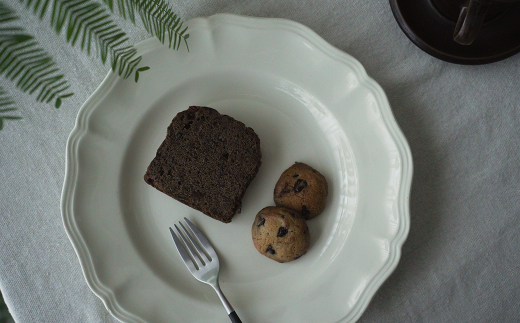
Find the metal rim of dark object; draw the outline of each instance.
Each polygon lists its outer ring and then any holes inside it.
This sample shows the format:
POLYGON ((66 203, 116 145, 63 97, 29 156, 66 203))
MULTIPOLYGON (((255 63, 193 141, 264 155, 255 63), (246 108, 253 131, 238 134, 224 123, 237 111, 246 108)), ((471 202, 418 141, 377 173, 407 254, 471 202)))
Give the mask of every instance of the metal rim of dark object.
POLYGON ((470 45, 461 45, 452 40, 456 21, 440 12, 430 0, 389 0, 392 11, 398 24, 407 37, 416 45, 425 52, 436 58, 455 64, 474 65, 493 63, 512 56, 520 51, 520 3, 510 4, 504 12, 494 16, 483 24, 475 41, 470 45))

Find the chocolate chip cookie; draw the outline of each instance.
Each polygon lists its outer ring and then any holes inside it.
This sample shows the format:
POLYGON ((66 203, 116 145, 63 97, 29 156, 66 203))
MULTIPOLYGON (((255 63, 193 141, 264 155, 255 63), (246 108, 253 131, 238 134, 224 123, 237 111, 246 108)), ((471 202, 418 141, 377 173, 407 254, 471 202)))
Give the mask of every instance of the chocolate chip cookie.
POLYGON ((312 219, 321 213, 325 207, 326 198, 328 193, 328 186, 324 176, 313 168, 303 163, 296 162, 296 163, 283 172, 275 186, 274 193, 274 201, 277 206, 282 206, 296 210, 306 219, 312 219))
POLYGON ((263 255, 269 258, 282 263, 292 261, 299 258, 306 253, 310 245, 310 233, 305 221, 298 212, 284 207, 277 207, 272 206, 263 208, 256 216, 252 228, 252 236, 253 242, 257 250, 263 255))

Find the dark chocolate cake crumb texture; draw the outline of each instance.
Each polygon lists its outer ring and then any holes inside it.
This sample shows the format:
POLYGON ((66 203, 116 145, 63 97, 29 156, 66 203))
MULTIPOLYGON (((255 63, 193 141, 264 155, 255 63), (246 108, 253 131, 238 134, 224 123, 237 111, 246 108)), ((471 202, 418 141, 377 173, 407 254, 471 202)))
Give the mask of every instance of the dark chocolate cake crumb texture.
POLYGON ((227 115, 222 115, 214 109, 207 107, 190 106, 188 110, 178 113, 169 125, 166 138, 157 151, 156 156, 150 164, 144 177, 146 182, 157 189, 183 203, 200 211, 213 218, 226 223, 231 222, 232 217, 241 210, 241 201, 247 188, 258 172, 261 162, 260 140, 253 129, 227 115))

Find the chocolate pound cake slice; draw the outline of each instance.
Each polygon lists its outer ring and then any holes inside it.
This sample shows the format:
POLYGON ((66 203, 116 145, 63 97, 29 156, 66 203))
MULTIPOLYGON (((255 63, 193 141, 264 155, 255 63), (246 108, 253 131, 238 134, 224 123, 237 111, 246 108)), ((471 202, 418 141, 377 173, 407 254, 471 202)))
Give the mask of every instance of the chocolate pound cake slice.
POLYGON ((231 222, 233 216, 241 211, 241 202, 247 188, 258 172, 261 162, 260 140, 255 131, 242 123, 209 107, 191 106, 188 110, 182 111, 175 116, 167 130, 167 136, 158 149, 155 157, 150 164, 144 176, 146 182, 160 191, 189 206, 217 220, 227 223, 231 222))

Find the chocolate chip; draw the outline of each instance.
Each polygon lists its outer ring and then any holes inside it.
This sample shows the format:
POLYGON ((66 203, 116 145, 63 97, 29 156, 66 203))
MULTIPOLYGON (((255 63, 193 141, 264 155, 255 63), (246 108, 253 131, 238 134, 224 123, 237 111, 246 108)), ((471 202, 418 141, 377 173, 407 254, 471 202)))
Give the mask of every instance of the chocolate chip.
POLYGON ((295 174, 291 177, 295 178, 299 176, 299 174, 295 174))
POLYGON ((301 214, 303 215, 304 219, 308 219, 308 218, 310 214, 310 212, 306 206, 307 205, 303 205, 302 207, 301 214))
POLYGON ((285 227, 280 227, 277 234, 277 237, 281 237, 285 236, 288 232, 288 229, 285 227))
POLYGON ((302 179, 298 179, 294 185, 294 188, 293 186, 294 191, 298 193, 298 192, 302 191, 306 186, 307 188, 308 183, 304 180, 302 179))
POLYGON ((275 250, 273 249, 271 245, 270 244, 267 248, 266 252, 273 255, 275 254, 275 250))
POLYGON ((257 227, 263 226, 265 223, 265 218, 264 218, 260 216, 259 217, 259 221, 258 219, 257 227))

